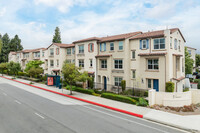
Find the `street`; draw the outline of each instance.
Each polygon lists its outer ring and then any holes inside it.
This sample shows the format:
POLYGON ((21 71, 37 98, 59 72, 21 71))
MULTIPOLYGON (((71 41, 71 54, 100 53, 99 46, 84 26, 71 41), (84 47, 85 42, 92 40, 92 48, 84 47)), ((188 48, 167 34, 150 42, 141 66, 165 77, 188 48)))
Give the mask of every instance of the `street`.
MULTIPOLYGON (((43 95, 51 95, 53 99, 46 98, 29 92, 17 87, 0 81, 0 133, 76 133, 74 132, 81 133, 138 133, 180 133, 184 131, 160 124, 127 115, 109 110, 92 105, 72 99, 58 95, 43 91, 43 95), (63 99, 65 100, 63 103, 63 99)), ((36 91, 38 89, 34 88, 36 91)))

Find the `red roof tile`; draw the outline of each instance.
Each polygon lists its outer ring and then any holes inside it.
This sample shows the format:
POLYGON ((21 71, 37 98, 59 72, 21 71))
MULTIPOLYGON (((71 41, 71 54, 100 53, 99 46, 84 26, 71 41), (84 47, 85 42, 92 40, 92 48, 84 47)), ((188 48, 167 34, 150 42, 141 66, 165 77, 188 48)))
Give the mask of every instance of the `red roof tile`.
POLYGON ((74 42, 72 43, 77 43, 81 42, 90 41, 97 40, 97 41, 101 39, 97 37, 89 37, 91 38, 82 39, 74 42))
POLYGON ((127 38, 132 37, 138 34, 143 33, 139 31, 138 32, 134 32, 123 34, 116 35, 104 37, 100 38, 100 42, 113 41, 118 40, 122 40, 127 38))
POLYGON ((180 81, 186 78, 182 76, 183 77, 177 78, 172 78, 175 80, 180 81))
POLYGON ((139 56, 153 56, 166 55, 168 53, 164 52, 166 53, 141 53, 137 55, 139 56))
POLYGON ((38 52, 42 49, 43 50, 46 48, 39 48, 35 49, 28 49, 20 51, 23 53, 34 52, 38 52))
POLYGON ((74 47, 76 45, 72 44, 66 44, 56 43, 52 43, 55 45, 62 48, 74 47))
MULTIPOLYGON (((131 38, 131 40, 136 39, 152 38, 157 37, 164 37, 164 30, 157 30, 159 31, 146 32, 144 33, 131 38)), ((183 38, 184 41, 185 41, 184 37, 182 35, 182 34, 178 28, 171 28, 173 29, 168 29, 170 30, 170 34, 171 34, 177 31, 178 30, 183 38)))

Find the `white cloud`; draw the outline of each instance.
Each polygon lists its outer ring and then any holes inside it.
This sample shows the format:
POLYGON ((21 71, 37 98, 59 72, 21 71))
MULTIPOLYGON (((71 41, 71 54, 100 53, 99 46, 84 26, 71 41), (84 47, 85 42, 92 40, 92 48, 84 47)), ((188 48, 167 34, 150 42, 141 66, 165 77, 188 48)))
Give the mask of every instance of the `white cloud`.
POLYGON ((0 17, 4 16, 4 15, 6 12, 6 8, 5 7, 1 9, 0 12, 0 17))

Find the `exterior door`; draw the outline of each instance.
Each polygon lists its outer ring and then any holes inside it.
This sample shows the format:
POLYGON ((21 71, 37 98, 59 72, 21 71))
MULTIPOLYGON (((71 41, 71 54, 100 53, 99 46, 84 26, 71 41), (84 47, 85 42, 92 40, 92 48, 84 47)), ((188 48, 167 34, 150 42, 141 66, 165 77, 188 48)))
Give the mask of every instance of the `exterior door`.
POLYGON ((153 89, 156 89, 154 90, 159 91, 159 80, 158 79, 154 79, 153 82, 153 89))
POLYGON ((107 90, 107 80, 105 76, 104 79, 104 90, 107 90))

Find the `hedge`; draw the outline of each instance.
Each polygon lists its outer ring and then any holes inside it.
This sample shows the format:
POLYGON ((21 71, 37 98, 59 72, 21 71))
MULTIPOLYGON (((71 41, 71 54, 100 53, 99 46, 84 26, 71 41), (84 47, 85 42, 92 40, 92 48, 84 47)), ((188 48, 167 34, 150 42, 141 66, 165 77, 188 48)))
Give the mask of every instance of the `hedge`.
POLYGON ((105 98, 114 100, 123 102, 132 104, 136 104, 136 100, 133 99, 129 97, 119 95, 115 94, 107 93, 101 93, 103 94, 100 96, 105 98))
POLYGON ((168 82, 166 82, 166 90, 164 91, 169 92, 174 92, 174 83, 170 81, 168 82))
POLYGON ((147 101, 143 98, 139 98, 139 101, 135 104, 138 106, 147 106, 148 105, 147 101))
POLYGON ((198 83, 200 80, 200 79, 194 79, 194 83, 198 83))

